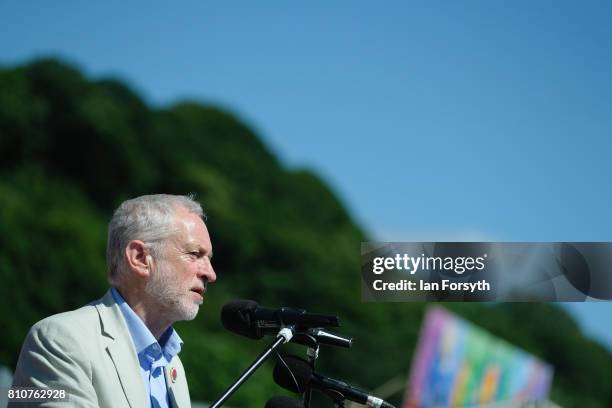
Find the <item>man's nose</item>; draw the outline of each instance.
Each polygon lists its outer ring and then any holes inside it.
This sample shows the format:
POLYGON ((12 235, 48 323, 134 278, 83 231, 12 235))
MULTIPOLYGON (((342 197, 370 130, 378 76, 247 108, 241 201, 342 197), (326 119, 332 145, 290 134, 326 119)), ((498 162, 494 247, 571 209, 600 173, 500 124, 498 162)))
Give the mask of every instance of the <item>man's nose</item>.
POLYGON ((207 282, 212 283, 216 282, 216 274, 209 258, 206 257, 203 262, 203 263, 198 270, 198 278, 206 278, 207 282))

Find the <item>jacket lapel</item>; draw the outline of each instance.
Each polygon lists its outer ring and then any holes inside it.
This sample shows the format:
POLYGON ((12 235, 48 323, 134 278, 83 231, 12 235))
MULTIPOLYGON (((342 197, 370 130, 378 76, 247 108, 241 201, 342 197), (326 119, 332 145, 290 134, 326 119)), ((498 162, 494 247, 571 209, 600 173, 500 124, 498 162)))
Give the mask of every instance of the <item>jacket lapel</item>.
POLYGON ((174 391, 173 387, 173 383, 172 374, 172 369, 169 364, 168 366, 164 367, 164 371, 169 400, 170 402, 170 406, 173 408, 182 408, 177 401, 174 391))
POLYGON ((135 408, 146 407, 150 405, 146 395, 138 361, 128 329, 120 310, 109 290, 102 299, 102 302, 96 305, 100 318, 102 330, 102 335, 107 339, 107 345, 106 349, 112 361, 116 371, 124 393, 130 407, 135 408))
POLYGON ((175 357, 164 369, 165 377, 168 391, 169 399, 173 408, 191 408, 191 403, 184 370, 178 357, 175 357))

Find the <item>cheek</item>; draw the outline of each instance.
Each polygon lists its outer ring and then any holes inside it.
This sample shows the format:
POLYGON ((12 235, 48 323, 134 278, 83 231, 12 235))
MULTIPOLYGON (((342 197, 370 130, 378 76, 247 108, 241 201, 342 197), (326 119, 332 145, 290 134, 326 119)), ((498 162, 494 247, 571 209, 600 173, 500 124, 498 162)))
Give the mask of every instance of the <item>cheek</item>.
POLYGON ((186 278, 191 278, 196 275, 197 275, 201 267, 201 262, 197 261, 189 261, 185 263, 184 264, 181 273, 182 276, 186 278))
POLYGON ((176 284, 181 284, 188 281, 194 269, 193 263, 188 260, 180 259, 168 263, 167 266, 168 267, 167 271, 169 275, 170 280, 176 284))

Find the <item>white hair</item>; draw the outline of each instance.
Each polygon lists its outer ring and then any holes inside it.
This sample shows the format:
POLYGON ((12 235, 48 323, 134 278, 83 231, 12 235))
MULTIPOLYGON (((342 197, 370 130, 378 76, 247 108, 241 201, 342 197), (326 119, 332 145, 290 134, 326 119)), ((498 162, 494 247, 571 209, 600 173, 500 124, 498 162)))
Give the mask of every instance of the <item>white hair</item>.
POLYGON ((186 196, 162 194, 145 195, 125 201, 116 209, 109 224, 106 254, 108 279, 111 285, 115 285, 120 275, 126 271, 125 249, 130 240, 140 240, 146 243, 151 250, 151 254, 155 259, 161 255, 166 240, 174 235, 177 231, 174 221, 174 215, 177 209, 184 208, 205 220, 205 216, 201 206, 198 202, 194 201, 193 196, 186 196))

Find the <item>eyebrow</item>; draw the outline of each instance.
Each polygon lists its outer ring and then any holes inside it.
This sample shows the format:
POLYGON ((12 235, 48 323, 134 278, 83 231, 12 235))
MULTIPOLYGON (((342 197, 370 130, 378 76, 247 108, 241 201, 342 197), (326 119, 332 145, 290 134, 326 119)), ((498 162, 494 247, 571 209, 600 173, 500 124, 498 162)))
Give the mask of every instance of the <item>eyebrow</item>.
POLYGON ((185 246, 185 250, 188 252, 193 252, 195 251, 203 253, 203 254, 211 259, 213 258, 213 254, 212 249, 210 252, 204 247, 197 244, 189 243, 185 246))

